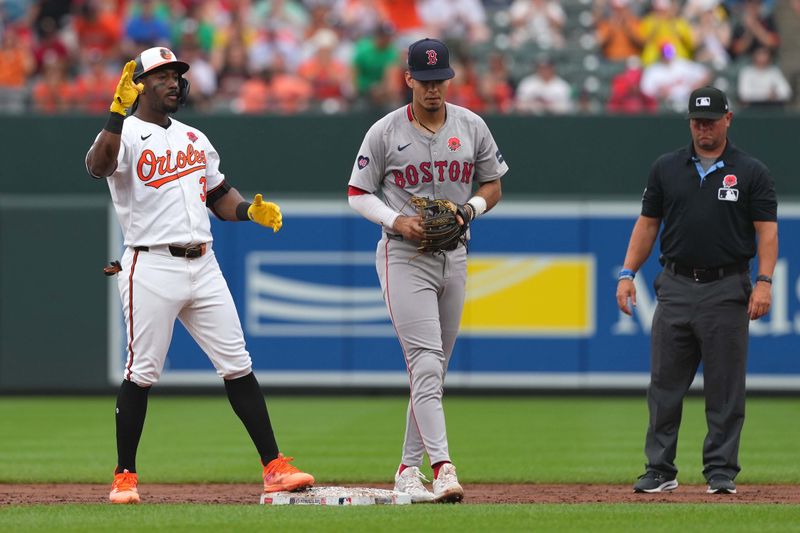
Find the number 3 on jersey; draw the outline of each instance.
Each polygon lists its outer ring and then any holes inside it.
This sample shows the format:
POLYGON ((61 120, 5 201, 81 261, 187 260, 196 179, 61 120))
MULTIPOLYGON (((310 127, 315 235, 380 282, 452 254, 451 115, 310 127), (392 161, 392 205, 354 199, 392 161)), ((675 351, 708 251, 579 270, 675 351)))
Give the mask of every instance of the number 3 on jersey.
POLYGON ((200 176, 199 181, 202 186, 202 191, 200 197, 202 202, 204 203, 206 202, 207 182, 206 176, 200 176))

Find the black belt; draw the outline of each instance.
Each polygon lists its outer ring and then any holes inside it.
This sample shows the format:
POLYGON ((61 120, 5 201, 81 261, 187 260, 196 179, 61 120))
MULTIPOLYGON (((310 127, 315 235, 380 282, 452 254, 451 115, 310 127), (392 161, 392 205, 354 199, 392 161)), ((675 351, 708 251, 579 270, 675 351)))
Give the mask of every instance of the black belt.
POLYGON ((404 240, 403 236, 400 234, 396 234, 386 233, 387 238, 391 240, 395 240, 402 241, 404 240))
POLYGON ((734 274, 745 272, 749 270, 749 266, 747 262, 725 265, 718 267, 700 268, 687 266, 672 262, 667 262, 665 266, 666 269, 676 274, 691 278, 695 281, 701 283, 716 281, 724 277, 734 274))
MULTIPOLYGON (((171 245, 168 246, 169 251, 172 256, 190 259, 198 258, 205 254, 206 250, 206 244, 204 243, 186 247, 171 245)), ((147 246, 136 246, 133 250, 147 252, 151 249, 147 246)))

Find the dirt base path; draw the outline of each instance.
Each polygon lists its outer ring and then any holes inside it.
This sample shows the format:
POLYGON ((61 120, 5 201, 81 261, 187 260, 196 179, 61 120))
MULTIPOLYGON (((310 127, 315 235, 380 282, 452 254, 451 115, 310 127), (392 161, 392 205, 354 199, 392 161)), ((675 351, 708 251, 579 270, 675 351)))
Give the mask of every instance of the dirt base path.
MULTIPOLYGON (((718 495, 706 494, 706 485, 682 485, 673 493, 651 494, 634 494, 630 485, 615 485, 465 484, 465 504, 526 504, 559 503, 569 504, 602 503, 747 503, 800 504, 800 485, 740 485, 736 495, 718 495)), ((257 484, 147 484, 139 487, 143 503, 258 504, 260 495, 257 484)), ((41 504, 78 504, 107 502, 109 485, 75 484, 0 484, 0 505, 41 504)), ((391 489, 391 485, 377 484, 360 484, 355 486, 391 489)))

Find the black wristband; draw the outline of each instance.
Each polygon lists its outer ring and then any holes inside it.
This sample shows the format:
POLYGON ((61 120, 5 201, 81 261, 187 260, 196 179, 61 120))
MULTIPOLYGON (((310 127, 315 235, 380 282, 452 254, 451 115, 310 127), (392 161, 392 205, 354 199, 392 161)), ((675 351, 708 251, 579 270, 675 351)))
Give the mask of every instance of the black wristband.
POLYGON ((123 128, 123 124, 125 117, 119 114, 114 112, 110 112, 108 119, 103 129, 114 134, 121 134, 123 128))
POLYGON ((772 284, 772 278, 766 275, 758 275, 756 278, 756 282, 760 282, 758 281, 765 282, 771 284, 772 284))
POLYGON ((242 221, 246 221, 250 220, 248 214, 248 210, 251 204, 250 202, 244 201, 238 204, 236 208, 236 216, 237 220, 242 221))

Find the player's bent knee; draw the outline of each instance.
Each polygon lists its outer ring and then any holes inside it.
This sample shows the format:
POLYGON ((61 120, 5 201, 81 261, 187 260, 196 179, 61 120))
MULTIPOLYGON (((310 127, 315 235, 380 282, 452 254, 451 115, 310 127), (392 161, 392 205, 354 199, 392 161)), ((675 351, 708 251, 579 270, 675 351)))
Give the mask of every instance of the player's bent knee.
POLYGON ((252 366, 245 368, 247 369, 232 371, 224 372, 220 371, 219 374, 224 380, 232 380, 240 378, 249 375, 252 371, 252 366))
POLYGON ((444 369, 441 363, 435 359, 431 358, 425 358, 415 362, 411 367, 412 380, 434 379, 441 381, 444 375, 444 369))
POLYGON ((148 388, 155 384, 158 380, 158 376, 153 377, 146 376, 139 374, 132 374, 128 380, 136 385, 141 388, 148 388))

